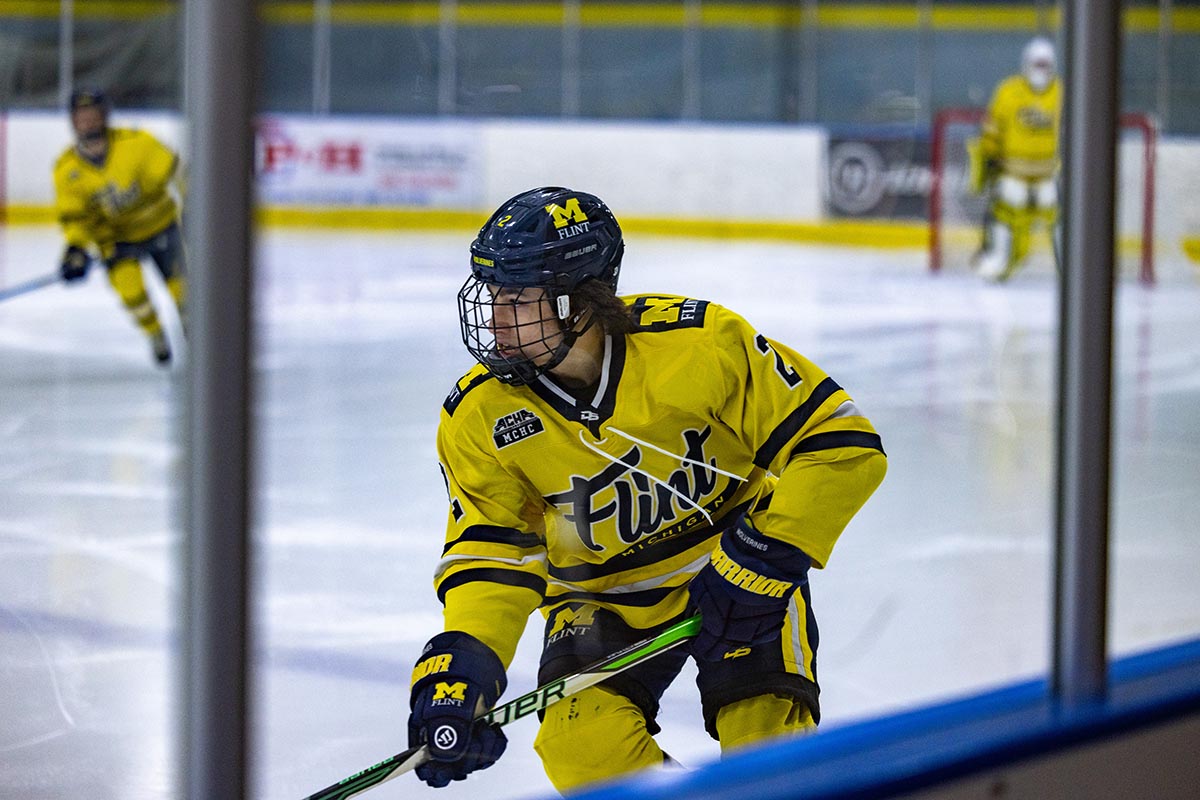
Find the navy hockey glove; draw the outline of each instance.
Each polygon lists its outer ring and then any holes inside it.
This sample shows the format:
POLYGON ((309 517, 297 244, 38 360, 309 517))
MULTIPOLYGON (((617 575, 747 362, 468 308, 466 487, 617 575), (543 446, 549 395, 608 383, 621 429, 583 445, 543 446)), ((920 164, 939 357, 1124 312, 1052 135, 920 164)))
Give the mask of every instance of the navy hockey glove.
POLYGON ((416 768, 417 776, 433 788, 445 787, 453 780, 464 780, 470 772, 491 766, 504 752, 507 742, 499 725, 476 722, 474 717, 493 707, 507 683, 502 662, 490 648, 475 638, 463 632, 452 631, 439 634, 428 642, 413 672, 410 706, 412 712, 408 723, 410 747, 428 744, 431 760, 416 768))
POLYGON ((82 279, 86 276, 91 260, 89 254, 82 248, 72 245, 67 248, 64 254, 60 268, 62 277, 65 282, 70 282, 82 279))
POLYGON ((701 629, 692 643, 692 652, 698 660, 716 661, 739 649, 760 645, 777 638, 784 622, 791 595, 806 581, 810 558, 796 547, 765 536, 744 519, 724 533, 708 564, 689 583, 690 607, 702 616, 701 629))

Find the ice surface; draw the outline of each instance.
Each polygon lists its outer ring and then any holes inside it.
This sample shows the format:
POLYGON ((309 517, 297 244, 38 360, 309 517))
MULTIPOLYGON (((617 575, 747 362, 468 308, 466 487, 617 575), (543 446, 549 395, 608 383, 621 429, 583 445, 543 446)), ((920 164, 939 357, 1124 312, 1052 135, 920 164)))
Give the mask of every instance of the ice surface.
MULTIPOLYGON (((891 462, 886 483, 847 529, 828 568, 813 577, 813 604, 821 624, 820 673, 826 726, 1045 673, 1050 649, 1057 300, 1050 277, 1029 275, 997 288, 963 275, 930 276, 922 253, 688 239, 644 239, 630 234, 622 290, 687 293, 734 307, 763 333, 796 346, 842 383, 880 430, 891 462)), ((421 644, 441 626, 430 575, 442 545, 446 498, 432 448, 438 407, 470 360, 459 340, 454 297, 464 275, 468 235, 265 232, 258 253, 257 395, 255 764, 258 799, 296 800, 405 748, 408 676, 421 644)), ((0 797, 156 800, 174 797, 178 665, 174 657, 179 597, 179 371, 161 372, 98 271, 83 286, 49 288, 0 305, 0 797)), ((1112 649, 1125 653, 1200 634, 1200 481, 1200 291, 1190 285, 1120 284, 1118 302, 1112 649)), ((528 798, 551 794, 531 746, 534 723, 509 726, 510 750, 494 768, 436 793, 407 775, 372 790, 365 798, 528 798)), ((690 670, 663 700, 661 742, 689 766, 718 757, 703 728, 690 670)), ((53 270, 61 246, 52 228, 0 228, 0 284, 53 270)), ((533 620, 510 673, 511 696, 534 686, 540 622, 533 620)))

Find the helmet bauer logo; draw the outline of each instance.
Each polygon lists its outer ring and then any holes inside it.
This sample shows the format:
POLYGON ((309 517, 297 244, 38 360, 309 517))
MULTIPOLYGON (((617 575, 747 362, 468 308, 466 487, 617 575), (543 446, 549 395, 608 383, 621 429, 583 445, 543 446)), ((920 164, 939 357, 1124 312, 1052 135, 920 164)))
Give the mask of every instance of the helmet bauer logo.
POLYGON ((457 732, 451 725, 441 725, 435 731, 433 739, 434 745, 438 748, 444 750, 451 750, 457 743, 457 732))

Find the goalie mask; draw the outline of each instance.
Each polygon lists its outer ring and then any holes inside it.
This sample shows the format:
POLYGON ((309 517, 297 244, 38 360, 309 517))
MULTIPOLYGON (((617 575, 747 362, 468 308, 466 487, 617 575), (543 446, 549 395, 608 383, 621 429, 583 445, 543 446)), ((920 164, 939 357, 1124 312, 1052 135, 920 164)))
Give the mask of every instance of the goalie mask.
POLYGON ((1056 76, 1056 59, 1054 47, 1048 39, 1039 36, 1028 43, 1023 52, 1022 59, 1022 73, 1029 84, 1036 92, 1044 92, 1056 76))
POLYGON ((503 383, 524 385, 561 363, 580 334, 592 323, 582 319, 585 309, 572 302, 572 292, 587 280, 600 280, 615 291, 624 247, 620 227, 607 206, 596 196, 559 187, 543 187, 522 193, 505 202, 486 222, 471 246, 471 274, 457 296, 463 340, 470 353, 503 383))

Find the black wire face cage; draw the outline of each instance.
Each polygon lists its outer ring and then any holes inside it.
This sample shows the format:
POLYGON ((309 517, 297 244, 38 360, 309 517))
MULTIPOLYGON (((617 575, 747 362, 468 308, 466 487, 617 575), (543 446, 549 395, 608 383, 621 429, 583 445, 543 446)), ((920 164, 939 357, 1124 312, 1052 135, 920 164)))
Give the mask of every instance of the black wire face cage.
POLYGON ((470 276, 458 293, 459 314, 463 341, 469 352, 497 378, 506 384, 521 385, 530 383, 562 362, 578 334, 571 330, 578 316, 573 316, 567 295, 556 296, 542 287, 499 287, 470 276))

